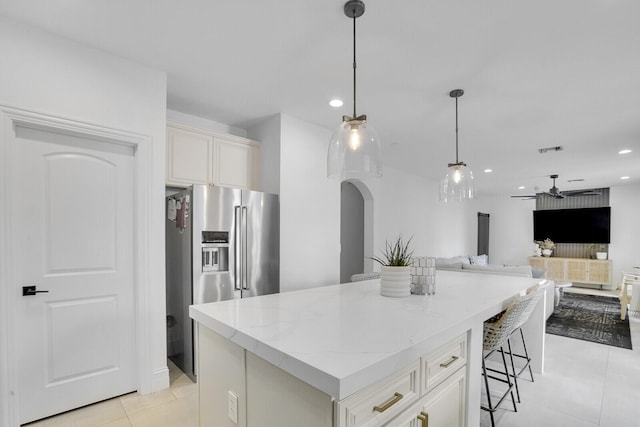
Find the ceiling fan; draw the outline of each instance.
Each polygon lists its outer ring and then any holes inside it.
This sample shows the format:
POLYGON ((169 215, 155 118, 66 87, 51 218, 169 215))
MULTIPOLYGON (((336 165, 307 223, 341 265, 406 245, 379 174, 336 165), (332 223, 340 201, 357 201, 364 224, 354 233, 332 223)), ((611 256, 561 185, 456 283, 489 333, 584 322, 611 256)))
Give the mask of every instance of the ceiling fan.
POLYGON ((562 192, 555 186, 555 181, 558 177, 557 173, 549 176, 553 180, 553 184, 549 191, 545 192, 538 193, 534 195, 511 195, 512 198, 534 199, 538 197, 553 197, 557 199, 562 199, 566 197, 575 196, 589 196, 600 195, 600 193, 596 191, 590 190, 581 190, 562 192))

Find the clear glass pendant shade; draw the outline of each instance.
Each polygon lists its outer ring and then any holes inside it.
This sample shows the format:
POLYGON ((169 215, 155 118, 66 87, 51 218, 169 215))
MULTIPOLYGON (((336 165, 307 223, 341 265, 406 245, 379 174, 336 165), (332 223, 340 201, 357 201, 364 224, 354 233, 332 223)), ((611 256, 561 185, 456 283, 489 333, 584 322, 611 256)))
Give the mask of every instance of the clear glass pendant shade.
POLYGON ((475 192, 472 171, 463 163, 450 164, 445 176, 440 183, 440 201, 446 202, 455 201, 461 201, 465 199, 473 199, 475 196, 475 192))
POLYGON ((382 176, 381 155, 380 141, 375 130, 364 120, 353 120, 349 121, 343 121, 333 134, 330 141, 327 158, 327 177, 332 178, 338 178, 342 180, 351 179, 361 179, 382 176))

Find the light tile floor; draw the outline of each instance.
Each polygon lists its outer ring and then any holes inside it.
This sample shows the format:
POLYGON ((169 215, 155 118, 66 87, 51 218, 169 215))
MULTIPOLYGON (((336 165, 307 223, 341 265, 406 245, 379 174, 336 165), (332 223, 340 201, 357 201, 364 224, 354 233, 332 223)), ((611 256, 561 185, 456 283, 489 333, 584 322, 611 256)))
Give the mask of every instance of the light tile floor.
MULTIPOLYGON (((630 322, 634 351, 552 335, 546 335, 546 359, 544 376, 535 375, 535 383, 523 379, 519 382, 522 401, 518 406, 518 412, 513 412, 509 401, 496 414, 496 425, 506 427, 550 426, 557 427, 578 427, 585 426, 614 427, 640 425, 640 405, 638 399, 640 392, 640 319, 631 317, 630 322)), ((198 387, 169 361, 171 388, 151 395, 140 396, 134 393, 86 407, 30 424, 29 427, 48 427, 52 426, 105 427, 186 427, 197 426, 198 387)), ((488 413, 482 410, 481 427, 491 426, 488 413)))
POLYGON ((159 392, 143 396, 133 393, 85 407, 27 425, 30 427, 135 427, 196 427, 198 423, 197 411, 198 407, 198 387, 182 371, 169 360, 170 388, 159 392))

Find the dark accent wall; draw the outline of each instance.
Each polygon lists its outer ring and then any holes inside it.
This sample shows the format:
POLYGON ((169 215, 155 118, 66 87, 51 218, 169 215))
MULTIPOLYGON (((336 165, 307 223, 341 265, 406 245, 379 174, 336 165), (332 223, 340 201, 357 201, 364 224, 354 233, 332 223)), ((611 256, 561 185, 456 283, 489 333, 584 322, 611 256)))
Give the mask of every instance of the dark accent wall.
MULTIPOLYGON (((600 195, 584 196, 569 196, 562 199, 558 199, 551 197, 538 197, 536 200, 536 210, 569 209, 599 207, 609 207, 609 188, 599 188, 590 190, 601 194, 600 195)), ((552 256, 560 257, 575 258, 586 258, 590 257, 592 251, 589 244, 567 243, 556 243, 556 247, 552 256)), ((599 244, 594 247, 593 255, 596 249, 604 248, 604 251, 608 252, 608 245, 603 245, 599 244)))

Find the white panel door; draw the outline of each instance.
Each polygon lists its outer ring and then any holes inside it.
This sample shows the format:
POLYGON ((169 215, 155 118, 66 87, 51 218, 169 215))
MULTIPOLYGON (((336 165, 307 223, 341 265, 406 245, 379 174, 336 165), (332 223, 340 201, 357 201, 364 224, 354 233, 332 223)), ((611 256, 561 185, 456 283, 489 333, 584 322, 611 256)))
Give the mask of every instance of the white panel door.
POLYGON ((44 131, 17 127, 15 144, 16 174, 13 184, 14 201, 11 210, 14 227, 11 242, 15 261, 16 322, 20 370, 19 395, 20 422, 24 423, 132 391, 136 389, 134 278, 134 154, 130 147, 44 131), (48 291, 23 297, 22 286, 35 285, 37 291, 48 291))

